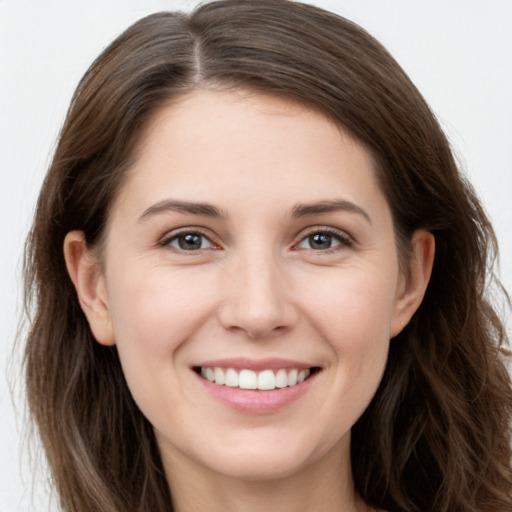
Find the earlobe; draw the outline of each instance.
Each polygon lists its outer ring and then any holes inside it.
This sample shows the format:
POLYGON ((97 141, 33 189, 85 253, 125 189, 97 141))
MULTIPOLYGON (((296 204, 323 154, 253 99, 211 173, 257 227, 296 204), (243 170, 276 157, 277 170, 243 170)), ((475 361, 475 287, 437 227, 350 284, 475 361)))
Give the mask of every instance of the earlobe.
POLYGON ((435 239, 432 233, 425 230, 417 230, 412 237, 412 251, 407 274, 402 277, 402 282, 396 298, 394 317, 391 326, 391 338, 400 333, 419 307, 422 301, 430 279, 434 260, 435 248, 435 239))
POLYGON ((87 246, 83 232, 79 231, 71 231, 66 235, 63 248, 66 265, 69 276, 74 285, 81 308, 86 316, 93 335, 98 342, 104 345, 115 345, 115 340, 111 322, 110 313, 104 278, 100 265, 96 257, 87 246))

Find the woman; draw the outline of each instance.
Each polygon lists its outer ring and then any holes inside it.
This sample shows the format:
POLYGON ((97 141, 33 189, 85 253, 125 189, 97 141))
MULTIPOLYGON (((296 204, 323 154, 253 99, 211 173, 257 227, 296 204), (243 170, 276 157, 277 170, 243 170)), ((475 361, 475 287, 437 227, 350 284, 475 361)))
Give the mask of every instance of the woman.
POLYGON ((496 248, 492 229, 470 187, 461 179, 444 135, 420 94, 388 53, 358 26, 318 8, 282 0, 226 1, 205 4, 189 16, 169 12, 149 16, 132 26, 98 57, 77 88, 41 195, 26 255, 27 296, 35 296, 36 313, 25 353, 30 408, 39 429, 64 511, 259 510, 503 511, 512 509, 509 424, 512 395, 501 348, 506 338, 501 321, 485 297, 487 266, 496 248))

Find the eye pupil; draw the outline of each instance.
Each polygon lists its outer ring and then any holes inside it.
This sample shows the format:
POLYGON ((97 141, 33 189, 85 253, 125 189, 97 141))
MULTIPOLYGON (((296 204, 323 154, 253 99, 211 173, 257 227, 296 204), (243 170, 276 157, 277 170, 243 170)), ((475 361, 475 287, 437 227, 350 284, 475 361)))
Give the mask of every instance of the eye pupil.
POLYGON ((202 245, 202 235, 190 233, 183 235, 178 238, 178 242, 180 249, 187 250, 196 249, 200 249, 202 245))
POLYGON ((332 243, 332 236, 326 233, 316 233, 312 235, 308 236, 310 247, 314 249, 327 249, 331 247, 332 243))

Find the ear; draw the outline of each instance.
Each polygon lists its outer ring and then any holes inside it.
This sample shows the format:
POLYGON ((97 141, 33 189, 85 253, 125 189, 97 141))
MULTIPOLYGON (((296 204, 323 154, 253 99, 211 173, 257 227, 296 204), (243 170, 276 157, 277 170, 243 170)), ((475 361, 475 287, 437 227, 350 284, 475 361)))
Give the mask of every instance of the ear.
POLYGON ((400 333, 407 324, 420 305, 424 296, 431 274, 433 265, 435 249, 435 241, 434 236, 430 232, 423 230, 417 230, 412 237, 412 250, 408 268, 406 273, 401 276, 396 298, 394 315, 391 325, 391 338, 400 333))
POLYGON ((71 231, 65 237, 63 250, 68 273, 75 287, 80 305, 87 318, 92 334, 99 343, 110 346, 115 344, 104 277, 98 259, 87 246, 83 231, 71 231))

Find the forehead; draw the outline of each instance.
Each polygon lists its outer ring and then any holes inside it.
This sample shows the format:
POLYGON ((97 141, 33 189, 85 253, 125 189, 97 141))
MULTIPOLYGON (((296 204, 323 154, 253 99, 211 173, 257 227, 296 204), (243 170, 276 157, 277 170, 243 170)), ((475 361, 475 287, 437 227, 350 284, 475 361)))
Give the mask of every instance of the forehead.
POLYGON ((199 154, 196 150, 200 147, 209 153, 229 149, 235 154, 237 146, 246 150, 248 141, 253 148, 262 146, 268 151, 273 149, 274 144, 281 146, 283 142, 291 143, 307 131, 317 131, 321 127, 323 132, 329 132, 330 137, 335 137, 346 143, 353 140, 347 132, 317 109, 285 96, 267 94, 246 89, 236 90, 223 90, 197 89, 192 92, 174 99, 159 109, 149 122, 140 139, 137 154, 139 158, 146 157, 158 147, 166 146, 171 149, 189 150, 197 156, 204 155, 204 151, 199 154), (280 131, 278 139, 270 140, 271 129, 280 131))
POLYGON ((245 207, 262 207, 266 201, 286 203, 325 200, 329 194, 342 194, 345 198, 371 202, 371 196, 380 193, 374 174, 374 164, 371 154, 339 125, 318 111, 290 99, 251 91, 225 91, 197 90, 162 107, 150 121, 139 143, 136 158, 120 195, 125 199, 147 204, 169 196, 202 201, 219 201, 227 205, 243 197, 245 207))

